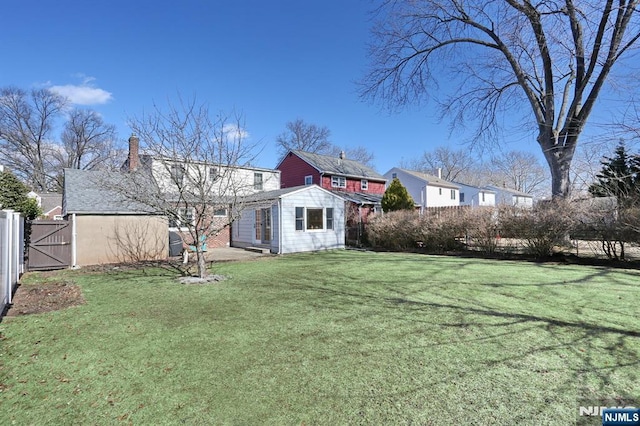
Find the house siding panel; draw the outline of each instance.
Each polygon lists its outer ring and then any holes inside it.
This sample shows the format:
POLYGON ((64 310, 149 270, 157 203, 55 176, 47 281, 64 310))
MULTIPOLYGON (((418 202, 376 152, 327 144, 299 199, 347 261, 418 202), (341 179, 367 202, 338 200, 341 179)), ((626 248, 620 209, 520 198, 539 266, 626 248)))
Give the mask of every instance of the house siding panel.
POLYGON ((135 256, 142 256, 144 260, 166 259, 168 255, 168 232, 167 221, 166 217, 139 215, 76 215, 76 225, 75 249, 77 257, 75 266, 115 263, 137 260, 135 256))
POLYGON ((319 185, 325 189, 335 191, 354 192, 358 192, 382 195, 385 191, 386 187, 385 182, 379 182, 368 180, 368 190, 362 190, 361 185, 361 180, 363 179, 358 178, 358 179, 346 177, 346 188, 339 188, 333 187, 331 180, 333 175, 324 175, 322 178, 322 183, 323 184, 319 185))
POLYGON ((396 173, 397 177, 412 197, 417 205, 424 207, 434 207, 455 206, 459 206, 459 190, 455 188, 455 199, 451 198, 451 188, 438 186, 430 183, 398 168, 394 168, 385 174, 389 184, 392 180, 392 175, 396 173))
POLYGON ((289 188, 306 184, 305 183, 305 177, 310 175, 314 178, 312 183, 320 185, 320 174, 316 169, 294 154, 289 153, 285 159, 280 164, 278 168, 281 172, 281 188, 289 188))
MULTIPOLYGON (((345 244, 345 202, 339 197, 314 186, 285 195, 279 199, 271 200, 272 220, 272 237, 270 248, 273 253, 288 253, 343 248, 345 244), (334 220, 334 229, 330 230, 305 231, 296 231, 295 227, 296 223, 295 213, 296 207, 313 208, 333 208, 334 220)), ((265 208, 266 204, 262 203, 254 208, 249 206, 242 212, 241 216, 233 225, 233 246, 240 247, 250 246, 255 240, 255 208, 265 208)), ((322 219, 326 226, 326 217, 322 219)))
POLYGON ((282 244, 281 253, 286 253, 321 250, 344 248, 345 244, 344 211, 344 200, 320 190, 316 189, 309 191, 295 193, 282 198, 282 244), (332 207, 334 211, 334 229, 321 231, 295 231, 295 207, 322 208, 332 207))

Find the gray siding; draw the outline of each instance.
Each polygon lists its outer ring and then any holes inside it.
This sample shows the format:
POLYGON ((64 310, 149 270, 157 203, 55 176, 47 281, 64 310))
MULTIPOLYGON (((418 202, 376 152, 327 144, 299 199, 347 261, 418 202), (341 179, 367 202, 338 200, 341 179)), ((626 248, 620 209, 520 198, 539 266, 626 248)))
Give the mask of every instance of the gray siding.
MULTIPOLYGON (((272 236, 270 248, 273 253, 288 253, 345 248, 345 203, 343 199, 314 185, 279 195, 271 204, 272 218, 272 236), (323 228, 326 224, 326 208, 333 208, 333 230, 308 230, 296 231, 295 207, 314 208, 323 208, 323 228)), ((259 206, 253 207, 248 205, 233 225, 232 230, 233 247, 247 247, 255 244, 255 210, 259 206)), ((260 207, 265 207, 265 199, 260 207)))
POLYGON ((344 201, 340 198, 317 188, 313 188, 307 191, 300 191, 282 198, 282 242, 281 253, 287 253, 345 248, 345 232, 344 201), (330 207, 334 209, 334 230, 295 231, 295 207, 316 208, 325 208, 330 207))

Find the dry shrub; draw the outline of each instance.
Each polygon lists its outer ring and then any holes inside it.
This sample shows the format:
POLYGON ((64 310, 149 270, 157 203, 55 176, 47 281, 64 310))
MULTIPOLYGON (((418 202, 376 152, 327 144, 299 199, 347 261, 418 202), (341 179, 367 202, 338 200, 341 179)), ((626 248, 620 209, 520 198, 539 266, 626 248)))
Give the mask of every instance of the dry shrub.
POLYGON ((466 209, 428 209, 420 216, 418 233, 417 235, 425 250, 433 252, 442 252, 462 249, 465 232, 465 215, 466 209))
POLYGON ((540 258, 549 256, 553 254, 554 247, 564 245, 568 242, 569 234, 574 223, 573 216, 573 207, 570 201, 555 200, 546 202, 540 202, 530 209, 515 207, 501 209, 499 219, 501 231, 504 235, 521 240, 526 253, 540 258))
POLYGON ((469 247, 473 247, 473 249, 487 253, 495 253, 499 245, 499 212, 497 208, 489 207, 479 207, 467 210, 464 216, 464 224, 467 243, 469 247))
POLYGON ((416 246, 419 216, 416 211, 399 210, 390 212, 375 217, 367 224, 367 236, 370 242, 373 247, 384 248, 394 250, 405 250, 416 246))
POLYGON ((462 247, 461 241, 464 236, 464 215, 462 209, 446 211, 427 211, 421 215, 416 211, 399 211, 389 212, 376 217, 368 224, 367 233, 370 243, 375 247, 397 250, 406 250, 418 247, 433 252, 440 252, 458 249, 462 247))
POLYGON ((576 223, 572 235, 575 239, 598 241, 602 251, 609 259, 620 260, 625 260, 625 243, 638 243, 640 234, 640 209, 636 207, 627 207, 619 208, 616 198, 610 197, 596 198, 576 201, 576 223))

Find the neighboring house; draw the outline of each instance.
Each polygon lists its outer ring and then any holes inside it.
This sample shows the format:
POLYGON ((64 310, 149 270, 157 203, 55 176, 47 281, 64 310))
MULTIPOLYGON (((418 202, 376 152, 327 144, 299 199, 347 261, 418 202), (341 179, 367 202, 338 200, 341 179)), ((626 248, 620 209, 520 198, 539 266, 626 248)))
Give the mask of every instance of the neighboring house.
MULTIPOLYGON (((280 189, 280 171, 271 169, 214 164, 192 160, 189 164, 169 158, 164 158, 140 153, 139 140, 134 134, 129 139, 129 155, 122 167, 121 171, 127 171, 143 169, 151 171, 155 181, 168 193, 172 192, 176 181, 188 182, 189 176, 209 180, 210 190, 222 198, 226 196, 234 198, 238 196, 245 196, 266 191, 280 189)), ((230 246, 230 229, 228 225, 230 221, 229 209, 217 207, 212 210, 213 220, 224 226, 220 232, 209 237, 206 242, 207 248, 230 246)), ((180 224, 191 220, 194 216, 194 208, 185 208, 181 213, 181 220, 169 222, 169 231, 187 238, 188 228, 180 224)))
POLYGON ((479 187, 458 182, 454 183, 460 187, 459 200, 460 205, 470 206, 474 207, 481 206, 496 206, 496 192, 486 187, 479 187))
POLYGON ((62 220, 62 194, 56 193, 45 193, 41 194, 31 191, 27 195, 27 197, 35 199, 42 212, 41 216, 36 219, 55 220, 62 220))
POLYGON ((439 207, 460 206, 460 186, 436 176, 415 171, 398 168, 393 168, 383 175, 390 181, 397 177, 406 188, 421 212, 426 208, 435 207, 439 207))
POLYGON ((153 214, 143 206, 125 199, 118 193, 108 190, 100 183, 118 179, 118 172, 87 171, 75 169, 64 169, 63 215, 72 224, 72 234, 71 249, 72 253, 71 266, 80 266, 138 260, 165 259, 168 254, 168 239, 167 218, 153 214))
POLYGON ((363 224, 367 222, 369 215, 381 210, 381 200, 385 191, 386 183, 386 178, 371 168, 356 161, 347 159, 342 151, 339 156, 321 155, 298 150, 292 150, 287 153, 276 167, 281 173, 281 188, 287 188, 315 184, 340 196, 348 202, 346 208, 347 240, 359 243, 361 237, 363 224))
POLYGON ((519 191, 512 189, 490 185, 486 187, 491 190, 495 191, 496 195, 496 205, 508 205, 515 206, 524 207, 528 208, 533 207, 533 196, 529 194, 519 191))
POLYGON ((314 185, 291 187, 261 193, 246 197, 240 219, 232 223, 232 247, 258 247, 267 248, 273 253, 279 254, 345 248, 345 202, 340 196, 314 185))

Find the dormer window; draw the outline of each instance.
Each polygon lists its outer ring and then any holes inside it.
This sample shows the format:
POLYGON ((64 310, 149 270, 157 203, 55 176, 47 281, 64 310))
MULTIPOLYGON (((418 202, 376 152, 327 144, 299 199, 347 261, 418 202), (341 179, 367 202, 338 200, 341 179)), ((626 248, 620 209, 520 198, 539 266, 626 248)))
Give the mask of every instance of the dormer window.
POLYGON ((331 186, 335 188, 346 188, 346 178, 343 176, 332 176, 331 179, 331 186))

